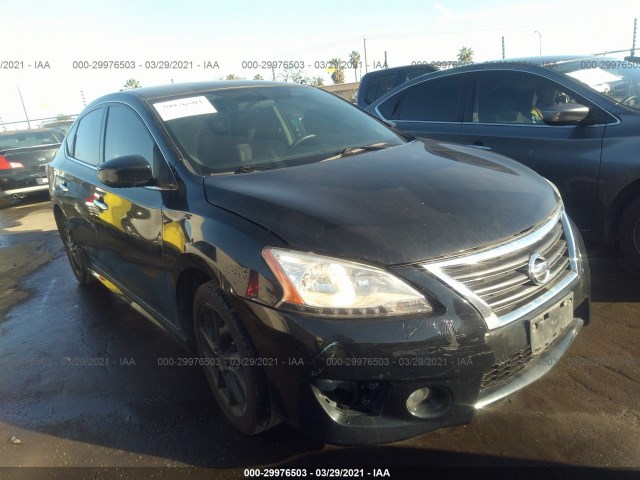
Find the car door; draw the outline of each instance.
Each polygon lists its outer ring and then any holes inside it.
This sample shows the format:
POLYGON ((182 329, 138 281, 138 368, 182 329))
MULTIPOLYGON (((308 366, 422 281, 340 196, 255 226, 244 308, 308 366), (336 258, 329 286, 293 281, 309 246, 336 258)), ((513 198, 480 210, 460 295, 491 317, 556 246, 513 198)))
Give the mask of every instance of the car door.
POLYGON ((597 106, 559 83, 529 72, 497 70, 475 73, 473 85, 473 106, 461 128, 459 143, 488 149, 512 158, 526 165, 553 182, 559 189, 568 212, 580 229, 587 229, 591 226, 596 204, 602 144, 606 124, 596 121, 570 125, 546 125, 540 118, 542 111, 560 103, 578 103, 590 107, 589 119, 604 118, 597 106))
MULTIPOLYGON (((170 319, 173 306, 169 305, 170 295, 166 294, 171 283, 169 268, 163 255, 162 233, 163 223, 162 217, 163 189, 152 186, 124 188, 114 188, 98 182, 94 195, 94 204, 98 212, 95 218, 98 255, 97 261, 102 272, 120 288, 161 318, 170 319)), ((158 168, 167 168, 152 135, 138 114, 130 107, 121 104, 108 106, 104 134, 104 162, 127 155, 139 155, 147 160, 154 171, 154 178, 159 175, 158 168)))
POLYGON ((96 258, 94 215, 97 213, 93 204, 94 185, 98 182, 97 177, 97 167, 100 156, 100 141, 105 111, 104 107, 98 107, 84 114, 75 124, 63 142, 60 153, 64 159, 62 165, 53 171, 51 187, 59 200, 67 223, 74 240, 82 249, 86 256, 89 263, 93 264, 96 258))
POLYGON ((387 120, 393 121, 399 130, 419 138, 427 138, 453 142, 458 141, 465 101, 465 91, 464 86, 468 75, 449 75, 423 81, 400 90, 379 105, 376 110, 379 116, 387 120))

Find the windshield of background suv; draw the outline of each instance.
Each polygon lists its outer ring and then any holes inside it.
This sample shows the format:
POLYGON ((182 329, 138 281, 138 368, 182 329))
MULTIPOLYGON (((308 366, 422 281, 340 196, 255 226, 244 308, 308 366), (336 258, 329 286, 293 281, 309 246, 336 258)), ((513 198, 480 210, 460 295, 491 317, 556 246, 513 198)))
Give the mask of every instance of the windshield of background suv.
POLYGON ((390 147, 406 143, 404 138, 358 109, 331 94, 312 87, 259 86, 255 87, 236 87, 160 101, 153 103, 169 132, 195 170, 201 174, 238 172, 285 167, 315 162, 332 157, 350 147, 369 146, 390 147))
POLYGON ((547 66, 574 78, 595 90, 609 97, 618 103, 640 110, 640 64, 609 58, 588 58, 562 62, 547 66))

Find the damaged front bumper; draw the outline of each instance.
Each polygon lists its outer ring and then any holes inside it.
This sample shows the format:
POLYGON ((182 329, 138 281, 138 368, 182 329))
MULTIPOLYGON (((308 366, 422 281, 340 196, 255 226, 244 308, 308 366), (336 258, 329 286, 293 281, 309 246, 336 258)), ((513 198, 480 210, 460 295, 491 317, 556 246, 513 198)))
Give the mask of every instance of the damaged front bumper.
POLYGON ((316 439, 336 444, 377 444, 401 440, 440 428, 470 422, 476 410, 514 393, 546 374, 570 346, 583 324, 588 323, 590 312, 590 274, 581 237, 560 206, 542 224, 509 241, 481 250, 424 263, 392 267, 393 272, 424 293, 434 307, 432 313, 380 318, 328 318, 291 312, 235 297, 235 301, 264 366, 271 389, 274 406, 288 423, 316 439))
POLYGON ((429 289, 443 303, 441 311, 434 315, 397 318, 339 320, 293 314, 235 298, 236 307, 242 312, 269 382, 275 408, 288 423, 308 435, 324 442, 342 445, 378 444, 402 440, 444 427, 469 423, 477 409, 511 394, 544 375, 571 344, 582 324, 588 322, 590 285, 588 269, 554 298, 518 320, 490 331, 480 313, 462 297, 415 268, 415 274, 425 278, 412 279, 423 285, 430 282, 429 289), (566 296, 572 297, 571 320, 543 351, 531 354, 530 323, 566 296))

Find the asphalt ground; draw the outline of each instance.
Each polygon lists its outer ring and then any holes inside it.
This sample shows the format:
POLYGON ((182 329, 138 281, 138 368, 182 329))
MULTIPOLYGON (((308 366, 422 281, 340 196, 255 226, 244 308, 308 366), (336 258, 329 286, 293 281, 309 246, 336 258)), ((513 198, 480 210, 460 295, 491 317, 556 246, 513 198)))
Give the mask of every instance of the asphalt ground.
POLYGON ((159 359, 184 357, 184 352, 157 328, 98 284, 85 287, 77 286, 53 221, 47 196, 34 198, 0 212, 0 478, 145 478, 243 478, 256 477, 247 468, 307 469, 308 478, 329 477, 333 468, 363 468, 363 477, 370 478, 389 470, 390 477, 451 478, 449 468, 470 468, 468 478, 479 478, 480 467, 502 467, 502 473, 532 471, 539 478, 570 478, 578 471, 586 478, 640 478, 640 274, 629 271, 617 248, 588 243, 593 285, 592 321, 580 333, 567 355, 542 380, 478 413, 472 424, 444 429, 405 441, 379 447, 343 448, 321 444, 282 424, 259 436, 248 437, 236 432, 221 416, 200 367, 160 366, 159 359), (568 472, 564 467, 581 467, 568 472))

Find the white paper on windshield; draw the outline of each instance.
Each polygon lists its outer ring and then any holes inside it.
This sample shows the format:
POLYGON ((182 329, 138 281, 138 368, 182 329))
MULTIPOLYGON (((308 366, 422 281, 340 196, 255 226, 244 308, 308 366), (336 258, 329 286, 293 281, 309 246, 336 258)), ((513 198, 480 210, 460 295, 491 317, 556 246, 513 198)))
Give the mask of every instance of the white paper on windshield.
POLYGON ((569 72, 566 74, 602 93, 606 92, 610 90, 610 84, 614 82, 618 81, 622 78, 599 68, 589 68, 591 69, 586 69, 569 72))
POLYGON ((214 106, 210 103, 206 97, 202 96, 198 96, 163 102, 154 103, 154 106, 161 118, 165 121, 186 117, 206 114, 217 113, 217 111, 214 106))

